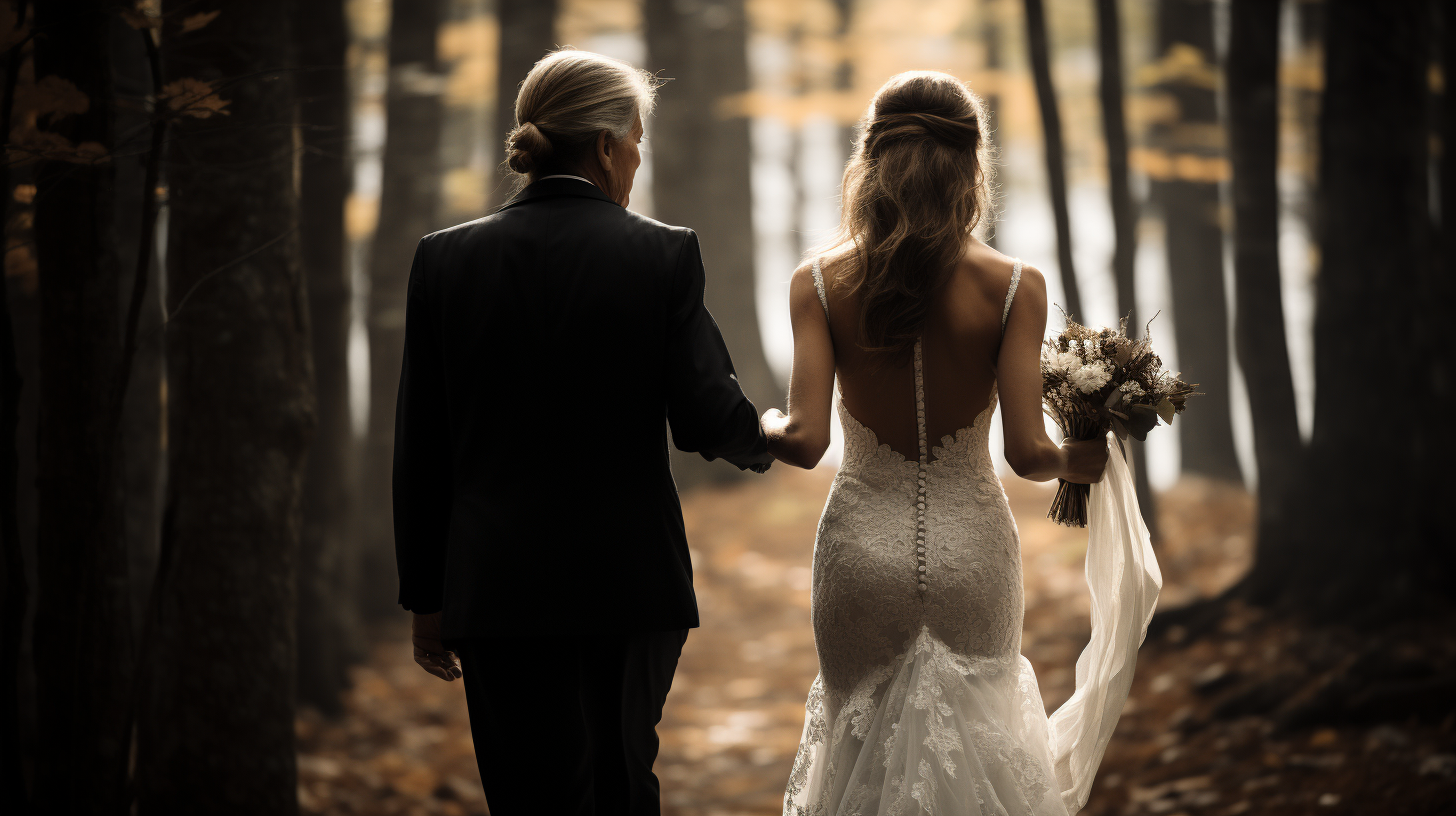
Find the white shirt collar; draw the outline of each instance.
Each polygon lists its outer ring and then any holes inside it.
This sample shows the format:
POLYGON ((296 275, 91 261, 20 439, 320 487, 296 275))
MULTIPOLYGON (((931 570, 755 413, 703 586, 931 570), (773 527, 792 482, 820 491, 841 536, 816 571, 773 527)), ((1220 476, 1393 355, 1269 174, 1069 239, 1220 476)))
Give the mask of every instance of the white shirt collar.
POLYGON ((580 176, 567 174, 555 174, 542 177, 537 181, 558 178, 566 178, 579 180, 596 186, 593 182, 586 178, 580 176))

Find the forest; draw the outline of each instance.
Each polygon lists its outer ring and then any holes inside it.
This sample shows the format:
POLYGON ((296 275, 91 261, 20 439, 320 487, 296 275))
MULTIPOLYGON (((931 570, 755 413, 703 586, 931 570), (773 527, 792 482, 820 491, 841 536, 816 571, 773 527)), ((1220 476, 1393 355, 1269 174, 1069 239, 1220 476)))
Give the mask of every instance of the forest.
MULTIPOLYGON (((407 614, 397 604, 389 482, 408 270, 421 236, 492 213, 515 192, 501 158, 518 85, 538 58, 565 45, 619 57, 663 77, 631 209, 699 234, 708 277, 706 300, 758 410, 784 405, 790 353, 788 275, 837 225, 840 174, 873 91, 897 71, 932 68, 960 76, 986 103, 998 159, 989 243, 1046 271, 1054 333, 1063 314, 1092 325, 1147 326, 1164 359, 1200 392, 1177 422, 1133 446, 1139 497, 1166 580, 1127 705, 1084 814, 1442 814, 1456 806, 1456 461, 1456 435, 1415 421, 1424 409, 1456 404, 1456 358, 1440 350, 1456 294, 1456 94, 1456 8, 1441 0, 2 0, 0 17, 5 275, 0 306, 0 698, 0 767, 9 814, 485 814, 459 685, 439 683, 411 662, 407 614)), ((833 451, 817 469, 754 476, 674 450, 704 625, 689 637, 660 730, 664 814, 778 814, 816 665, 808 608, 813 534, 836 463, 833 451)), ((1087 534, 1046 520, 1052 490, 1002 468, 1026 563, 1026 644, 1050 711, 1071 693, 1074 661, 1090 630, 1082 563, 1087 534)), ((608 463, 558 442, 552 489, 563 496, 613 476, 608 463)))

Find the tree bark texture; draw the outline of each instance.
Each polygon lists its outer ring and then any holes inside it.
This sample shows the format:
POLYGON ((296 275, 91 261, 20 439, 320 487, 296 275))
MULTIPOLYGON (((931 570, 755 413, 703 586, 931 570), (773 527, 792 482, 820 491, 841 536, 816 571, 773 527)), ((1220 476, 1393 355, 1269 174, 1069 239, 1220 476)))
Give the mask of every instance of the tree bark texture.
POLYGON ((1261 549, 1251 578, 1255 591, 1305 615, 1368 619, 1419 614, 1429 598, 1452 598, 1456 566, 1449 543, 1449 488, 1450 436, 1413 421, 1394 406, 1429 406, 1442 385, 1439 354, 1422 345, 1443 319, 1449 285, 1433 272, 1428 181, 1427 90, 1429 11, 1425 4, 1370 4, 1352 0, 1331 0, 1326 6, 1326 82, 1320 129, 1320 224, 1322 265, 1316 285, 1315 362, 1317 388, 1313 436, 1299 474, 1301 488, 1286 507, 1288 536, 1261 549), (1381 123, 1379 145, 1370 144, 1371 122, 1381 123))
MULTIPOLYGON (((1096 0, 1100 65, 1099 90, 1108 173, 1110 206, 1114 228, 1113 275, 1117 292, 1118 312, 1128 318, 1129 332, 1141 332, 1136 312, 1135 265, 1138 211, 1132 196, 1129 179, 1129 141, 1126 128, 1122 63, 1121 31, 1117 0, 1096 0)), ((1145 449, 1142 442, 1130 438, 1125 444, 1132 451, 1137 495, 1144 518, 1154 540, 1159 539, 1156 508, 1148 479, 1145 449)))
MULTIPOLYGON (((124 528, 129 567, 132 630, 139 637, 158 556, 164 473, 162 446, 164 351, 158 262, 155 243, 162 148, 166 124, 151 107, 118 105, 113 114, 113 130, 126 138, 114 149, 113 244, 119 263, 118 315, 122 317, 121 371, 117 388, 121 411, 116 441, 124 528), (129 327, 135 327, 130 344, 125 341, 129 327)), ((160 61, 154 33, 114 21, 110 28, 112 77, 116 99, 145 99, 161 88, 160 61)))
MULTIPOLYGON (((306 286, 298 261, 294 73, 288 69, 290 6, 283 0, 227 0, 201 37, 178 35, 168 47, 166 71, 169 82, 189 77, 212 83, 228 102, 229 117, 178 119, 167 153, 171 209, 168 233, 169 479, 155 609, 145 653, 147 681, 141 692, 137 756, 138 813, 297 814, 294 732, 296 585, 302 468, 314 420, 306 286)), ((163 5, 168 14, 194 8, 184 0, 163 5)))
MULTIPOLYGON (((500 31, 497 83, 497 105, 492 134, 495 155, 504 159, 505 140, 515 126, 515 101, 521 84, 533 66, 556 46, 555 23, 558 6, 557 0, 497 0, 497 15, 500 31)), ((509 199, 513 191, 507 179, 509 174, 502 163, 497 166, 490 203, 493 209, 509 199)))
MULTIPOLYGON (((113 813, 123 806, 129 742, 126 717, 133 666, 127 557, 118 496, 114 388, 119 364, 118 259, 113 250, 114 163, 104 160, 80 163, 48 161, 39 169, 35 205, 35 233, 40 285, 40 391, 38 439, 38 577, 35 640, 39 720, 36 790, 67 792, 65 797, 40 797, 34 804, 42 812, 113 813)), ((109 32, 111 6, 104 2, 38 4, 35 23, 39 29, 66 33, 37 39, 34 54, 36 76, 68 80, 88 99, 86 110, 53 121, 49 127, 76 145, 91 142, 113 149, 109 32)))
POLYGON ((1179 365, 1184 379, 1197 383, 1204 396, 1178 421, 1183 471, 1241 482, 1242 477, 1232 436, 1228 315, 1223 276, 1223 235, 1217 179, 1180 170, 1183 157, 1202 162, 1222 155, 1222 134, 1218 115, 1214 66, 1213 3, 1209 0, 1160 0, 1157 25, 1160 55, 1167 64, 1198 60, 1199 70, 1172 71, 1159 88, 1172 97, 1178 112, 1178 120, 1155 126, 1150 136, 1150 146, 1167 154, 1173 175, 1153 182, 1153 198, 1161 205, 1166 227, 1166 246, 1179 365))
MULTIPOLYGON (((26 811, 30 807, 21 711, 22 639, 31 590, 21 536, 19 482, 20 457, 18 439, 22 386, 19 346, 12 311, 8 274, 0 283, 0 545, 3 549, 3 580, 0 584, 0 614, 4 616, 0 632, 0 784, 13 793, 12 805, 26 811)), ((10 133, 17 82, 22 62, 22 46, 16 42, 4 53, 3 93, 0 97, 0 133, 10 133)), ((13 182, 8 162, 0 172, 0 224, 6 225, 3 232, 8 248, 13 182)), ((12 37, 25 30, 25 18, 18 13, 12 37)))
POLYGON ((1234 214, 1235 344, 1248 389, 1252 417, 1258 480, 1257 549, 1279 548, 1288 532, 1286 525, 1299 523, 1299 514, 1288 515, 1289 503, 1282 498, 1292 487, 1302 452, 1290 364, 1286 343, 1278 251, 1280 203, 1277 182, 1279 107, 1278 81, 1280 4, 1257 0, 1232 0, 1226 74, 1234 214))
POLYGON ((1056 230, 1059 276, 1062 284, 1067 315, 1079 321, 1085 321, 1075 273, 1067 195, 1065 162, 1061 123, 1051 72, 1046 18, 1042 0, 1025 0, 1025 10, 1030 62, 1041 116, 1049 192, 1056 230))
MULTIPOLYGON (((651 125, 655 215, 664 222, 689 227, 698 233, 707 274, 705 302, 721 329, 745 393, 761 410, 782 401, 784 388, 770 370, 763 352, 756 308, 749 124, 746 116, 729 108, 733 96, 748 91, 747 28, 743 0, 707 0, 689 7, 672 0, 647 0, 644 7, 649 66, 662 68, 673 79, 662 87, 655 120, 651 125)), ((707 481, 731 479, 745 473, 725 464, 709 464, 696 455, 674 454, 673 469, 680 488, 707 481)))
MULTIPOLYGON (((1435 293, 1428 306, 1437 309, 1456 302, 1456 10, 1446 3, 1433 3, 1438 12, 1435 44, 1436 58, 1442 65, 1445 82, 1437 110, 1436 128, 1442 145, 1438 182, 1440 187, 1440 223, 1438 264, 1434 267, 1435 293)), ((1456 373, 1451 362, 1444 355, 1430 354, 1427 361, 1431 367, 1427 374, 1432 384, 1433 404, 1451 404, 1456 398, 1456 373)), ((1433 481, 1441 480, 1446 495, 1456 494, 1456 474, 1433 458, 1430 463, 1436 468, 1429 476, 1433 481)), ((1433 335, 1445 330, 1446 320, 1431 322, 1426 328, 1433 335)))
POLYGON ((405 302, 409 270, 419 238, 444 226, 440 222, 440 147, 443 111, 437 37, 443 13, 443 0, 394 0, 390 40, 386 135, 380 208, 369 264, 368 332, 370 361, 369 418, 363 458, 360 514, 362 558, 361 608, 368 617, 377 618, 398 614, 391 502, 391 484, 395 407, 403 350, 405 302))
POLYGON ((333 716, 342 713, 342 693, 348 684, 347 665, 364 650, 353 587, 346 577, 358 571, 347 567, 344 560, 357 556, 353 520, 357 454, 349 406, 348 337, 352 294, 346 260, 345 201, 350 189, 349 95, 347 68, 348 29, 343 0, 307 0, 294 8, 294 52, 301 140, 299 211, 301 264, 307 282, 318 423, 304 470, 298 588, 299 700, 333 716))

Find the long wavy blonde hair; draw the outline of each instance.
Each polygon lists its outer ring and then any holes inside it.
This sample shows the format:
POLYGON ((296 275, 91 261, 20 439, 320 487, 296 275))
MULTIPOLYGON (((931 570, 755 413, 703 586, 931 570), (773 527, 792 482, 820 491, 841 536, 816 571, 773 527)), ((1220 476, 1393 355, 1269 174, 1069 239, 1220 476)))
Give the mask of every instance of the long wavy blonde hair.
POLYGON ((965 247, 967 237, 991 210, 991 161, 981 100, 958 78, 944 73, 921 71, 896 74, 879 89, 859 127, 859 135, 843 176, 841 225, 830 246, 849 248, 835 283, 860 296, 859 343, 867 350, 898 358, 909 351, 924 328, 932 299, 942 291, 965 247))

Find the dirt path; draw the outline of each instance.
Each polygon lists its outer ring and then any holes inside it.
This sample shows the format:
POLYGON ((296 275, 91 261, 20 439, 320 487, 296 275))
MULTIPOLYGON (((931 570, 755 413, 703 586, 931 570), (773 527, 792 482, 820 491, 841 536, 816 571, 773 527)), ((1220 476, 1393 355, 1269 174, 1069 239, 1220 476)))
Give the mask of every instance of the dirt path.
MULTIPOLYGON (((684 506, 703 624, 688 639, 660 729, 662 798, 667 816, 776 816, 804 720, 804 697, 817 670, 808 615, 812 542, 832 472, 779 468, 763 478, 686 495, 684 506)), ((1294 813, 1374 813, 1367 807, 1351 811, 1349 764, 1370 740, 1398 743, 1402 758, 1390 766, 1433 791, 1444 780, 1440 724, 1413 730, 1325 729, 1274 740, 1257 721, 1189 728, 1207 719, 1207 668, 1244 650, 1278 650, 1267 632, 1247 638, 1235 630, 1190 647, 1151 642, 1143 649, 1134 690, 1088 807, 1088 815, 1294 813), (1279 775, 1291 761, 1298 771, 1279 775)), ((357 669, 345 720, 327 724, 310 714, 300 716, 300 795, 305 813, 462 816, 484 814, 461 686, 432 679, 410 661, 405 627, 381 631, 373 661, 357 669)), ((1011 478, 1006 485, 1022 538, 1026 586, 1025 653, 1035 667, 1049 709, 1071 694, 1076 655, 1088 637, 1088 599, 1081 567, 1086 534, 1044 520, 1052 488, 1011 478)), ((1159 546, 1167 606, 1222 590, 1248 566, 1251 504, 1243 491, 1187 480, 1160 500, 1160 521, 1168 539, 1159 546)), ((1396 780, 1363 763, 1363 780, 1396 780)), ((1383 813, 1426 813, 1415 805, 1383 813)))

